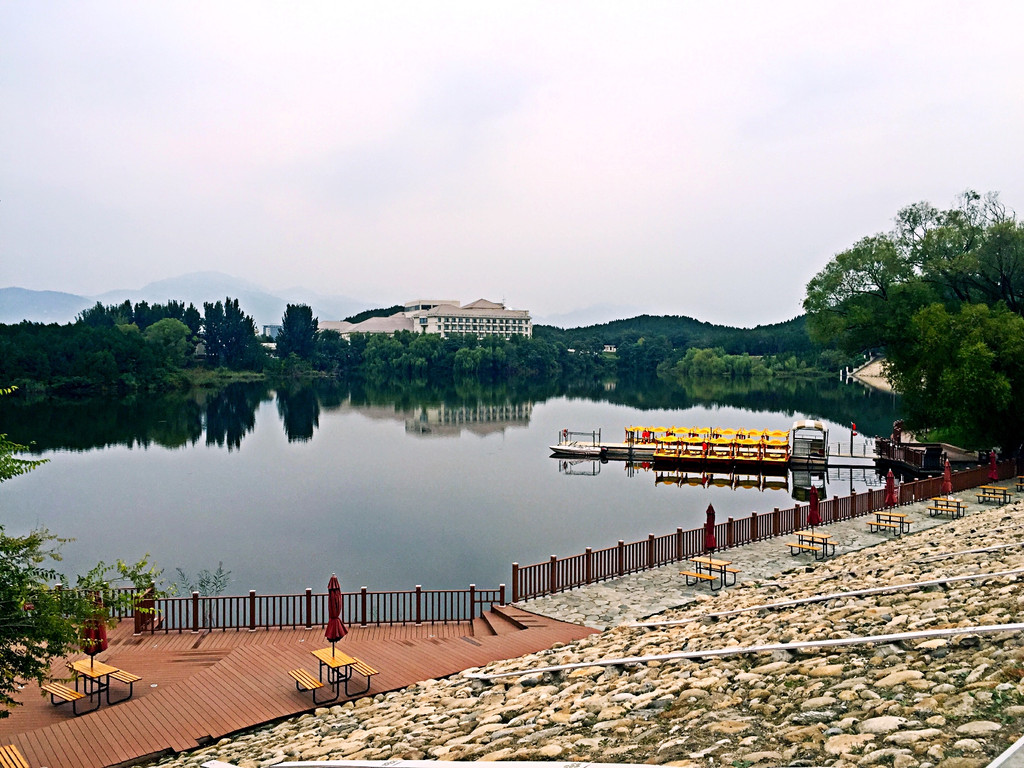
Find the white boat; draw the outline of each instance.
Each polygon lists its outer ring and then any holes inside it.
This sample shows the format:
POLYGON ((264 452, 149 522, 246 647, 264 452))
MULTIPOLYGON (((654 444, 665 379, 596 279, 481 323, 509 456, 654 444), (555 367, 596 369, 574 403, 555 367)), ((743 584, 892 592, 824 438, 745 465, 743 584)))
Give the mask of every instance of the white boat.
POLYGON ((565 458, 600 458, 602 455, 602 447, 597 445, 574 442, 568 443, 561 443, 557 445, 549 446, 553 456, 565 458))

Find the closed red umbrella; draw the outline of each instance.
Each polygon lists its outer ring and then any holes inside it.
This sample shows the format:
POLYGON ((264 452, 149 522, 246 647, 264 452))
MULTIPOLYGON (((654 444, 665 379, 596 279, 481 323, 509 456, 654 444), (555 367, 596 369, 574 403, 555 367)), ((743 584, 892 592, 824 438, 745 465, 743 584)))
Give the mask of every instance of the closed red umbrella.
POLYGON ((704 549, 713 552, 717 544, 715 534, 715 511, 710 503, 706 511, 706 521, 704 527, 704 549))
POLYGON ((996 481, 999 479, 997 465, 996 451, 994 448, 990 453, 990 467, 988 475, 988 479, 992 481, 996 481))
POLYGON ((95 655, 106 650, 108 646, 107 632, 104 617, 102 597, 97 592, 92 596, 94 612, 86 622, 83 631, 82 651, 90 656, 90 667, 93 666, 95 655))
POLYGON ((334 644, 347 634, 347 629, 341 619, 342 605, 342 596, 339 582, 335 574, 331 575, 328 586, 328 621, 324 636, 332 645, 332 655, 334 655, 334 644))
POLYGON ((895 484, 895 478, 892 470, 890 469, 886 477, 884 505, 886 507, 893 507, 898 506, 897 494, 895 484))
POLYGON ((948 495, 952 493, 951 472, 951 465, 947 458, 945 462, 943 476, 943 480, 941 485, 940 492, 943 495, 948 495))
POLYGON ((821 521, 819 509, 819 498, 817 488, 812 485, 810 492, 808 522, 812 529, 816 526, 821 524, 821 521))

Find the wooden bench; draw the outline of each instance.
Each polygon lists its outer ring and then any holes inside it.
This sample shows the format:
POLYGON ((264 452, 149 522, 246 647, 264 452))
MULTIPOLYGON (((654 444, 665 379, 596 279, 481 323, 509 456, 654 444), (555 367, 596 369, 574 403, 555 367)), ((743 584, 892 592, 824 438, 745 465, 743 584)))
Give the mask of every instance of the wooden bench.
POLYGON ((300 668, 289 670, 288 674, 294 679, 297 690, 304 692, 312 691, 314 704, 319 704, 328 702, 337 699, 339 694, 339 689, 332 686, 330 689, 335 693, 332 697, 320 700, 317 699, 317 690, 326 686, 326 684, 314 677, 305 669, 300 668))
POLYGON ((367 692, 370 687, 370 678, 375 675, 379 674, 379 671, 370 666, 360 659, 353 657, 355 663, 350 666, 350 670, 348 675, 345 679, 345 692, 347 696, 362 694, 367 692), (352 679, 352 672, 358 673, 366 677, 366 686, 361 690, 353 692, 349 690, 349 685, 352 679))
POLYGON ((898 536, 902 531, 902 527, 899 523, 895 523, 878 521, 868 521, 867 523, 871 532, 875 532, 881 528, 894 530, 898 536))
POLYGON ((50 682, 42 684, 41 689, 50 694, 51 704, 58 706, 71 702, 73 712, 76 716, 90 712, 98 708, 100 703, 99 695, 97 693, 97 705, 91 709, 80 712, 77 709, 77 705, 80 700, 86 698, 86 694, 58 682, 50 682))
POLYGON ((998 502, 1006 503, 1009 499, 1009 495, 1007 493, 994 491, 982 491, 976 494, 979 503, 987 501, 998 502))
POLYGON ((133 694, 133 690, 134 682, 141 680, 140 676, 134 674, 121 669, 119 669, 110 675, 111 678, 128 685, 129 687, 128 695, 112 702, 110 698, 110 689, 108 685, 107 689, 107 703, 117 703, 131 698, 133 694))
POLYGON ((15 745, 0 745, 0 768, 29 768, 27 761, 15 745))
POLYGON ((718 580, 717 576, 711 574, 695 572, 696 571, 679 571, 680 575, 684 575, 687 586, 692 586, 701 581, 711 582, 712 591, 721 587, 715 587, 714 583, 718 580))
POLYGON ((818 553, 822 551, 821 547, 809 544, 805 544, 796 542, 787 542, 786 544, 791 548, 791 555, 799 554, 799 550, 803 550, 818 553))

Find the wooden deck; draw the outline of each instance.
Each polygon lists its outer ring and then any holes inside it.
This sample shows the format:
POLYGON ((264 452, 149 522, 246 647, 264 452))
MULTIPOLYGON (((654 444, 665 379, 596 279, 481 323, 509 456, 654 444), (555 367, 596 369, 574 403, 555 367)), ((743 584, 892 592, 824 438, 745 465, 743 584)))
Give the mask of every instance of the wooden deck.
MULTIPOLYGON (((26 757, 31 768, 104 768, 191 749, 253 726, 314 709, 310 694, 297 691, 286 671, 302 666, 316 674, 317 664, 310 652, 325 645, 322 626, 311 630, 218 631, 199 633, 133 636, 131 622, 123 622, 110 633, 110 648, 96 658, 141 676, 131 701, 101 706, 98 711, 75 718, 68 705, 54 707, 34 684, 21 692, 24 704, 0 722, 0 743, 14 743, 26 757)), ((488 613, 473 623, 411 626, 353 627, 338 647, 379 670, 366 696, 402 688, 421 680, 443 677, 496 660, 520 656, 592 634, 594 630, 548 619, 509 606, 488 613)), ((63 660, 54 666, 55 677, 66 677, 63 660)))

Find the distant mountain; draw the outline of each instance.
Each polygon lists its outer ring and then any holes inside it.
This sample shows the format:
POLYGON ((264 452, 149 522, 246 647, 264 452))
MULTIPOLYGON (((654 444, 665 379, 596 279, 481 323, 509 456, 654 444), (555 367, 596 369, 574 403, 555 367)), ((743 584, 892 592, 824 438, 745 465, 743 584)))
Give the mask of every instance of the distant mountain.
POLYGON ((355 299, 345 296, 327 296, 299 287, 290 288, 278 293, 273 293, 252 282, 219 272, 197 272, 153 282, 139 289, 123 289, 108 291, 96 296, 85 296, 47 291, 34 291, 18 288, 0 288, 0 323, 17 323, 23 321, 69 324, 83 310, 99 301, 105 305, 117 304, 127 300, 132 302, 165 303, 172 299, 194 304, 202 311, 202 303, 222 300, 226 297, 237 298, 242 309, 253 317, 258 327, 267 324, 279 324, 287 304, 305 303, 312 307, 314 315, 322 320, 339 320, 369 307, 380 306, 380 302, 355 299))
POLYGON ((534 323, 553 326, 564 329, 578 328, 603 324, 616 320, 627 319, 643 314, 645 310, 637 307, 605 304, 598 304, 565 313, 546 315, 534 315, 532 319, 534 323))
POLYGON ((62 324, 73 321, 80 312, 96 302, 86 297, 54 291, 36 291, 13 287, 0 289, 0 323, 13 324, 26 320, 33 322, 62 324))

